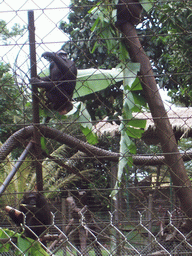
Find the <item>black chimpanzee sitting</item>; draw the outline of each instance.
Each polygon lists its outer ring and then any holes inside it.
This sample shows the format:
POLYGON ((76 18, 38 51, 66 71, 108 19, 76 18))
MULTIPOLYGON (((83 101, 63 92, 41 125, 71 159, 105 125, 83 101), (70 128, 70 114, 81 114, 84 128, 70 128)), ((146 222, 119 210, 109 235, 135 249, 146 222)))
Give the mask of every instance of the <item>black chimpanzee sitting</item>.
POLYGON ((57 111, 61 114, 65 114, 69 112, 73 107, 71 102, 76 83, 77 70, 74 62, 67 58, 67 53, 62 50, 55 52, 45 52, 41 56, 50 61, 50 65, 49 69, 50 71, 50 75, 46 77, 33 77, 30 81, 31 84, 36 86, 40 88, 44 88, 46 91, 46 95, 48 99, 48 102, 52 104, 52 108, 57 111))
POLYGON ((25 230, 25 234, 26 236, 35 240, 37 237, 30 231, 32 230, 38 237, 47 229, 48 225, 51 225, 52 221, 52 217, 50 209, 47 201, 43 195, 41 193, 37 192, 28 192, 26 193, 25 193, 23 198, 19 207, 19 211, 11 207, 7 206, 6 206, 5 210, 7 211, 9 215, 16 225, 20 226, 20 224, 24 223, 24 214, 25 216, 25 224, 26 222, 25 230), (30 229, 27 228, 29 227, 30 229))

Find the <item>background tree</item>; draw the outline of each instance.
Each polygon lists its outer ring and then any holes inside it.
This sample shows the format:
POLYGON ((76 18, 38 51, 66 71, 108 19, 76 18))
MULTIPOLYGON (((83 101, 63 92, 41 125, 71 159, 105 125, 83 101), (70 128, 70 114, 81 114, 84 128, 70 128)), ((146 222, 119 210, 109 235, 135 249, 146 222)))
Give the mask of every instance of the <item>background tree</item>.
MULTIPOLYGON (((13 123, 15 117, 20 115, 20 119, 22 113, 21 108, 22 104, 22 99, 20 95, 20 92, 16 84, 16 79, 14 75, 11 71, 11 67, 9 64, 5 64, 2 57, 0 61, 0 111, 1 127, 0 132, 1 142, 4 142, 10 135, 15 130, 14 126, 10 125, 8 125, 13 123)), ((1 20, 0 21, 0 39, 2 43, 6 44, 10 38, 15 37, 23 33, 24 28, 19 28, 21 27, 17 24, 16 24, 9 30, 5 21, 1 20)))
POLYGON ((191 79, 192 65, 192 14, 191 3, 189 0, 185 1, 179 0, 181 1, 164 1, 154 6, 142 25, 140 33, 142 34, 142 43, 148 55, 153 61, 153 65, 154 71, 157 75, 158 82, 161 88, 165 88, 167 90, 172 102, 177 104, 181 104, 185 106, 191 106, 192 98, 192 83, 191 79), (148 37, 149 34, 154 36, 148 37), (145 33, 146 37, 143 37, 145 33))

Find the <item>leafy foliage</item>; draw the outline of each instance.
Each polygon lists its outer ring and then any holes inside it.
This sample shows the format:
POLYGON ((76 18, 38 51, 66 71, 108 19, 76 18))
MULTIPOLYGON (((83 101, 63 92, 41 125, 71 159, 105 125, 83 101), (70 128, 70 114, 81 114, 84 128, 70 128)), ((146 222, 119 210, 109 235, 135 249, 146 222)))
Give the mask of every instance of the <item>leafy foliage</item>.
POLYGON ((9 73, 10 69, 10 66, 1 62, 0 65, 0 93, 0 109, 1 125, 0 134, 1 138, 6 139, 10 131, 8 131, 14 128, 12 127, 7 127, 6 124, 10 124, 13 123, 13 116, 17 114, 18 105, 19 103, 19 99, 20 95, 18 90, 14 83, 14 79, 11 73, 9 73))
POLYGON ((22 27, 22 29, 19 24, 14 24, 14 25, 11 29, 10 31, 7 27, 7 23, 3 20, 0 20, 0 32, 1 40, 5 42, 3 43, 6 43, 8 39, 22 34, 25 28, 26 27, 22 27))
MULTIPOLYGON (((12 126, 8 126, 7 124, 12 124, 14 120, 13 121, 14 117, 20 115, 19 105, 21 104, 21 100, 20 93, 16 85, 15 84, 15 78, 11 71, 11 68, 9 64, 5 64, 5 63, 1 61, 0 64, 0 111, 1 127, 0 131, 1 141, 4 142, 10 134, 10 132, 15 130, 16 129, 12 126)), ((17 36, 21 34, 25 28, 19 28, 21 27, 17 24, 14 25, 10 31, 7 27, 6 21, 0 20, 0 39, 2 43, 6 43, 9 38, 17 36)))
MULTIPOLYGON (((14 255, 23 255, 23 251, 24 252, 26 256, 32 255, 34 256, 38 256, 42 255, 47 256, 49 255, 42 247, 40 243, 37 241, 32 240, 34 239, 26 238, 22 237, 22 233, 15 233, 15 232, 11 230, 5 229, 0 228, 0 239, 4 238, 8 239, 12 238, 16 238, 17 240, 17 244, 16 242, 17 250, 15 247, 14 251, 14 255)), ((2 244, 0 240, 0 252, 4 253, 9 252, 13 250, 13 247, 11 243, 8 243, 2 244)))
POLYGON ((192 16, 191 1, 183 1, 164 1, 155 6, 151 11, 147 20, 144 21, 143 25, 142 34, 147 34, 143 42, 143 43, 148 54, 153 60, 154 70, 159 76, 159 85, 162 87, 167 89, 169 95, 175 103, 180 103, 186 106, 191 106, 192 98, 192 84, 191 80, 192 64, 192 43, 191 45, 192 37, 192 16), (149 41, 147 35, 153 31, 153 35, 149 41))

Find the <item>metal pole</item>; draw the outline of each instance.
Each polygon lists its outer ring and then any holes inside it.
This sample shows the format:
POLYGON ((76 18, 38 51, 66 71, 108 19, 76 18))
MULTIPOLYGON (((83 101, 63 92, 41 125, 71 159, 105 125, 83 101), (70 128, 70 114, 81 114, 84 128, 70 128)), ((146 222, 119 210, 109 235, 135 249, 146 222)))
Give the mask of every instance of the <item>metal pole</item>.
POLYGON ((25 149, 19 158, 15 165, 12 169, 12 170, 7 177, 3 183, 0 188, 0 195, 4 192, 6 188, 9 184, 12 179, 23 162, 33 145, 32 141, 30 141, 25 149))
MULTIPOLYGON (((39 119, 39 107, 38 90, 36 86, 32 85, 32 96, 33 116, 34 134, 34 140, 35 158, 36 176, 37 190, 39 191, 43 191, 43 182, 42 171, 41 156, 40 135, 38 127, 40 122, 39 119)), ((30 60, 30 66, 31 78, 37 76, 36 59, 35 37, 34 14, 34 11, 30 10, 29 12, 28 10, 28 20, 29 40, 30 60)))

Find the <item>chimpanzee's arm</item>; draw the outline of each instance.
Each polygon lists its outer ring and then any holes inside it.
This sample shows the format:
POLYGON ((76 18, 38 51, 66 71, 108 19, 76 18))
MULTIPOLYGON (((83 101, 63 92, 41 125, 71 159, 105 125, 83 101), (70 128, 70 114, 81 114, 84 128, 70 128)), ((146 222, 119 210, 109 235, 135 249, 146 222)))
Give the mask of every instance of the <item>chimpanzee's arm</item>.
POLYGON ((60 82, 54 82, 49 79, 43 80, 36 77, 34 77, 30 79, 30 82, 31 84, 36 86, 40 88, 43 88, 49 91, 50 90, 56 87, 59 83, 60 82))
POLYGON ((39 78, 43 81, 51 81, 51 80, 50 76, 46 76, 45 77, 41 77, 39 78))
POLYGON ((46 52, 42 54, 42 58, 43 57, 46 59, 52 60, 55 63, 62 74, 65 72, 66 74, 67 72, 69 77, 70 76, 74 77, 74 81, 76 79, 77 71, 76 67, 75 66, 74 62, 68 59, 64 59, 57 54, 58 53, 52 52, 46 52))
POLYGON ((20 204, 19 208, 20 210, 21 211, 25 213, 28 213, 26 212, 30 211, 35 214, 37 211, 38 210, 36 206, 35 205, 25 204, 20 204))

